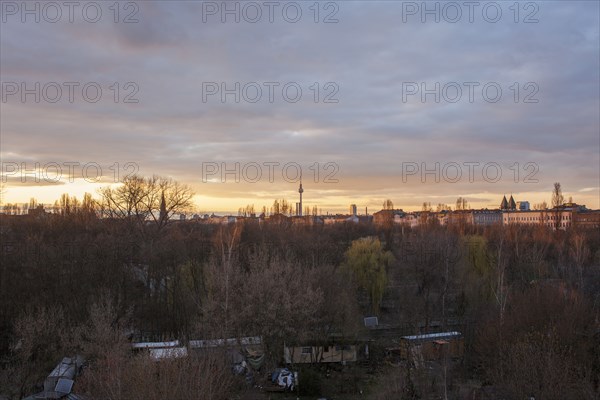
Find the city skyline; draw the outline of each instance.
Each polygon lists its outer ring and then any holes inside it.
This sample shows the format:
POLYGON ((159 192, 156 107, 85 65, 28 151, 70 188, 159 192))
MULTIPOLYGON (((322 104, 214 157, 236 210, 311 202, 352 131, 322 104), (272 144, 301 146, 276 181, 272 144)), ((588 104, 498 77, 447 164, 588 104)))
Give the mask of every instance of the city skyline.
MULTIPOLYGON (((433 203, 429 201, 424 201, 415 206, 403 207, 396 203, 393 199, 387 198, 379 204, 367 204, 349 203, 345 205, 345 209, 341 206, 331 209, 324 207, 315 199, 308 203, 303 200, 304 189, 301 183, 291 197, 274 198, 269 202, 262 204, 249 203, 241 204, 231 209, 217 209, 213 210, 199 207, 195 200, 199 197, 196 193, 192 198, 192 205, 183 212, 187 214, 208 214, 235 215, 251 206, 257 216, 264 211, 269 215, 273 215, 273 203, 285 200, 289 207, 287 214, 301 216, 307 209, 312 216, 315 206, 319 215, 349 214, 348 209, 356 209, 356 215, 370 215, 387 207, 385 203, 392 201, 393 209, 408 212, 423 211, 423 207, 427 207, 434 211, 442 206, 441 210, 455 210, 460 209, 479 210, 504 210, 498 197, 497 202, 482 206, 471 204, 468 197, 459 194, 453 201, 433 203), (458 200, 465 202, 458 208, 458 200)), ((57 203, 60 203, 60 196, 65 195, 74 196, 79 202, 87 194, 91 194, 93 199, 102 201, 99 193, 94 194, 85 192, 80 196, 65 192, 59 196, 43 202, 39 197, 32 196, 27 201, 19 202, 4 201, 0 206, 8 206, 27 207, 32 200, 37 204, 51 208, 57 203)), ((528 198, 519 198, 512 191, 508 195, 516 204, 527 203, 527 209, 552 209, 551 199, 544 199, 539 202, 533 202, 528 198)), ((574 203, 592 210, 598 208, 583 203, 577 198, 567 192, 562 193, 564 203, 574 203)), ((507 200, 507 194, 503 193, 503 198, 507 200)), ((104 187, 114 187, 116 185, 109 185, 104 187)), ((552 198, 552 192, 548 195, 552 198)))

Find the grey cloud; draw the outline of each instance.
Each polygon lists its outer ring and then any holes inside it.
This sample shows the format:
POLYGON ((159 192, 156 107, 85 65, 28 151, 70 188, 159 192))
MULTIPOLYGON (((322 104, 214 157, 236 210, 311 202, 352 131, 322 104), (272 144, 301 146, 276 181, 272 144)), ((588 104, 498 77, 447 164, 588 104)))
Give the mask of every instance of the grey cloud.
MULTIPOLYGON (((402 23, 401 7, 391 2, 341 2, 338 24, 316 24, 307 18, 298 23, 221 24, 215 19, 203 24, 200 3, 191 2, 140 2, 139 24, 58 24, 2 24, 1 51, 2 81, 96 81, 107 87, 114 82, 139 84, 139 104, 114 103, 107 97, 98 103, 2 104, 2 153, 11 152, 41 159, 80 157, 106 163, 125 160, 138 162, 147 173, 157 172, 194 180, 201 161, 292 160, 306 162, 338 161, 346 174, 382 184, 379 175, 398 181, 401 161, 453 161, 538 162, 546 180, 568 178, 567 168, 577 168, 577 177, 569 177, 577 187, 596 187, 598 158, 598 46, 598 4, 594 2, 540 3, 539 24, 514 24, 508 17, 499 23, 422 24, 416 20, 402 23), (402 102, 402 82, 498 81, 505 91, 502 101, 493 105, 479 99, 473 105, 463 100, 457 104, 402 102), (299 82, 305 91, 303 100, 296 104, 261 101, 255 104, 213 101, 202 103, 202 82, 299 82), (308 85, 332 81, 339 85, 338 104, 313 103, 308 85), (537 82, 539 104, 513 103, 509 86, 514 82, 537 82)), ((492 187, 483 184, 479 189, 510 191, 510 182, 492 187)), ((354 192, 376 191, 377 186, 356 184, 354 192)), ((420 186, 420 193, 432 195, 434 190, 420 186)))

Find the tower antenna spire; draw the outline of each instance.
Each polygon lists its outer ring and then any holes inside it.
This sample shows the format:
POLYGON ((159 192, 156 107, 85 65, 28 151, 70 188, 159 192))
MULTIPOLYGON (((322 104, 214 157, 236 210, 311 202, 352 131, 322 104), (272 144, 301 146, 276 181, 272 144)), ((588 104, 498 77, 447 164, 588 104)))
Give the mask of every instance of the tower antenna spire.
POLYGON ((304 191, 302 185, 302 174, 300 171, 300 180, 298 192, 299 194, 299 203, 296 204, 297 209, 296 210, 296 215, 298 216, 302 216, 303 214, 302 194, 303 194, 304 191))

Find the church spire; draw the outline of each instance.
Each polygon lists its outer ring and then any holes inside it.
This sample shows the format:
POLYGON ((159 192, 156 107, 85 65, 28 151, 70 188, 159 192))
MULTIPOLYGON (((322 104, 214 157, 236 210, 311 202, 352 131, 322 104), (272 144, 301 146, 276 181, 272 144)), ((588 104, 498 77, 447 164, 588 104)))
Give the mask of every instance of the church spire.
POLYGON ((516 209, 516 204, 514 199, 512 195, 511 193, 511 195, 508 204, 509 209, 514 210, 516 209))
POLYGON ((500 207, 501 210, 506 210, 508 207, 508 203, 505 195, 504 194, 500 207))
POLYGON ((167 220, 168 215, 167 214, 165 197, 164 192, 164 190, 161 194, 160 212, 159 216, 160 224, 164 224, 167 220))

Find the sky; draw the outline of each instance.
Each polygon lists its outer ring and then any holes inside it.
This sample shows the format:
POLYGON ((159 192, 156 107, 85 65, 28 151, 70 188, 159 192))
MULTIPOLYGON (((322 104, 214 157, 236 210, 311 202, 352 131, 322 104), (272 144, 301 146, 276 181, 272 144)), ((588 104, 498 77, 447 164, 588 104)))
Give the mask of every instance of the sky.
POLYGON ((26 202, 32 197, 49 204, 66 192, 79 197, 108 185, 116 185, 129 174, 169 176, 195 189, 194 208, 199 211, 233 212, 250 203, 259 209, 283 198, 296 203, 302 176, 304 206, 317 206, 323 213, 347 212, 350 204, 356 204, 360 212, 380 210, 384 200, 391 199, 397 209, 419 210, 423 202, 453 204, 461 196, 474 208, 497 208, 504 194, 534 204, 550 200, 554 182, 560 182, 566 197, 595 209, 600 208, 600 10, 598 1, 487 2, 315 1, 280 2, 252 1, 205 2, 201 1, 73 2, 0 2, 0 74, 2 97, 0 104, 0 153, 4 203, 26 202))

